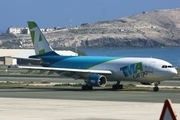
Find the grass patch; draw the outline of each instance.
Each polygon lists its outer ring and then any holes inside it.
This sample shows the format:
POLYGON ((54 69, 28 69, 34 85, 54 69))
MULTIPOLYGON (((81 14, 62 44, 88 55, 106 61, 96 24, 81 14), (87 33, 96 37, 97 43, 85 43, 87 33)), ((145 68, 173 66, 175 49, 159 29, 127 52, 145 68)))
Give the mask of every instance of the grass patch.
POLYGON ((0 82, 0 86, 22 86, 27 84, 28 83, 15 82, 5 81, 7 82, 0 82))
POLYGON ((44 84, 50 84, 50 82, 46 81, 44 81, 40 83, 44 84))

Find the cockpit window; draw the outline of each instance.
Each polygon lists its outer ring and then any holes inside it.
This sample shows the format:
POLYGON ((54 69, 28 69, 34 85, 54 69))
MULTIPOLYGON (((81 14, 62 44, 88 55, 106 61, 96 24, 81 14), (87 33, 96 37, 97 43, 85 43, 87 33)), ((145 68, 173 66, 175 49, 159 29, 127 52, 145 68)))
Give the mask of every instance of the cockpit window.
POLYGON ((167 65, 163 65, 162 68, 167 68, 167 65))
POLYGON ((170 65, 163 65, 162 68, 172 68, 172 66, 170 65))

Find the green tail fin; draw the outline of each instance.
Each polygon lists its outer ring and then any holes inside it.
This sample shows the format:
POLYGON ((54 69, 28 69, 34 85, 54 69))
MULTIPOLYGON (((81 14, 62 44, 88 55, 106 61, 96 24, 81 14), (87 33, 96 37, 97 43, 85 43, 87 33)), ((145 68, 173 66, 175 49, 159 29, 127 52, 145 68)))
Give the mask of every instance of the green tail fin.
POLYGON ((32 21, 28 21, 28 25, 30 32, 32 41, 36 55, 43 55, 48 53, 49 56, 51 54, 54 55, 56 54, 57 55, 51 47, 44 36, 36 23, 32 21))

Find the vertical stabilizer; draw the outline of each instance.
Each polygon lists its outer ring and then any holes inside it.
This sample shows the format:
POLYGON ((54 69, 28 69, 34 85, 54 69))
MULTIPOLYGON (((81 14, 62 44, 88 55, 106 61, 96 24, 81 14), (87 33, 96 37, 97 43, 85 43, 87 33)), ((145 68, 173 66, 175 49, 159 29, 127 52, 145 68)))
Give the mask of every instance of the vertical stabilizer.
POLYGON ((44 36, 39 28, 36 23, 32 21, 28 21, 28 25, 30 32, 32 41, 36 55, 36 56, 49 55, 57 55, 51 47, 44 36))

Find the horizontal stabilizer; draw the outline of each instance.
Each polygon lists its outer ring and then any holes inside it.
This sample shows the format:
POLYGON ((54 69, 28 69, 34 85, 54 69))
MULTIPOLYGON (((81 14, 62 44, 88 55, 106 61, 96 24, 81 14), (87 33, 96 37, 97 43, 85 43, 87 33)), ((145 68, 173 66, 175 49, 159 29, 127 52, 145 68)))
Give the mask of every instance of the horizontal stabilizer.
POLYGON ((41 59, 39 58, 29 58, 17 57, 12 57, 10 58, 19 59, 32 60, 37 61, 41 61, 41 59))

